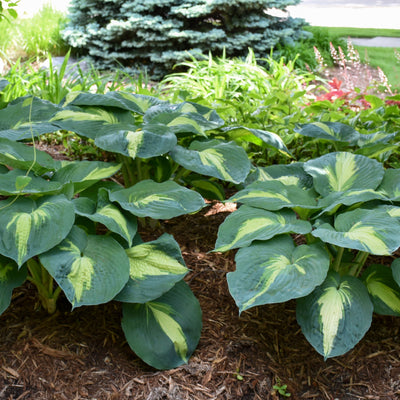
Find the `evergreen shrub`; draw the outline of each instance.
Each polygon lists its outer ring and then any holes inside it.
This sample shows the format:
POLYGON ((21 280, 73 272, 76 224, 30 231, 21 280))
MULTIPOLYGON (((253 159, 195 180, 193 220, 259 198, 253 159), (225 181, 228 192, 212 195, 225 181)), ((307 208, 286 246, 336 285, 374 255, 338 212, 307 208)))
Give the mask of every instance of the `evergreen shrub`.
POLYGON ((311 34, 302 30, 305 23, 303 19, 295 19, 288 16, 275 16, 270 10, 285 11, 287 6, 297 4, 300 0, 130 0, 73 0, 70 8, 69 23, 63 32, 64 39, 79 52, 93 58, 99 68, 112 68, 118 64, 140 71, 146 69, 150 76, 162 76, 171 71, 173 66, 189 58, 188 53, 195 56, 208 55, 210 51, 216 56, 221 55, 225 48, 227 57, 246 57, 249 47, 253 49, 257 57, 266 57, 271 49, 279 43, 292 45, 297 40, 311 34))

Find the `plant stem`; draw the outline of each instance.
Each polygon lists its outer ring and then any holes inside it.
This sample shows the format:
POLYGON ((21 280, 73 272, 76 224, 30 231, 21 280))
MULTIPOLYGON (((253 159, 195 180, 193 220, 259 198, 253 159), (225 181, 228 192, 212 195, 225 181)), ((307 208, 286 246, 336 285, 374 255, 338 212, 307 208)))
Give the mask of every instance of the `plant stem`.
POLYGON ((337 253, 334 261, 332 265, 333 270, 337 272, 340 272, 340 266, 342 258, 344 252, 344 248, 340 247, 337 248, 337 253))
POLYGON ((35 285, 38 291, 40 301, 45 310, 50 314, 53 314, 56 310, 56 303, 61 291, 61 287, 54 288, 54 281, 52 277, 44 267, 33 259, 29 259, 27 263, 28 271, 29 269, 30 275, 27 279, 35 285))
POLYGON ((356 277, 359 275, 370 253, 361 251, 357 254, 354 264, 356 264, 350 269, 349 274, 356 277))

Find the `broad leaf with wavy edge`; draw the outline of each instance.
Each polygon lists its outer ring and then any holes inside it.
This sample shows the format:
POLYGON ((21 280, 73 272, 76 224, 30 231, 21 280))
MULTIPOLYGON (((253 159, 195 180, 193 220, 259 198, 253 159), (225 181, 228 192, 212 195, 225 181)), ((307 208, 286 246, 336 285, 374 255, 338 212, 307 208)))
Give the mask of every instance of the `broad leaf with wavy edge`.
POLYGON ((52 158, 48 153, 39 150, 25 144, 4 138, 0 138, 0 163, 16 169, 30 169, 39 176, 49 171, 53 171, 57 169, 60 164, 52 158))
POLYGON ((355 346, 362 338, 368 330, 371 324, 373 311, 373 307, 366 288, 360 280, 351 276, 341 276, 337 273, 332 271, 328 275, 324 283, 307 296, 297 300, 297 320, 301 327, 303 333, 312 346, 326 359, 344 354, 355 346))
POLYGON ((350 144, 356 144, 362 135, 358 132, 352 127, 348 125, 342 123, 336 122, 315 122, 308 124, 301 124, 295 128, 295 132, 305 136, 328 140, 333 141, 348 142, 350 144))
POLYGON ((277 212, 272 212, 244 205, 227 217, 224 222, 220 225, 214 251, 223 252, 235 248, 245 247, 257 240, 266 240, 280 234, 293 232, 300 234, 305 234, 311 232, 311 224, 307 221, 297 219, 296 214, 290 210, 285 210, 277 212))
POLYGON ((16 141, 37 137, 43 134, 57 131, 59 128, 50 121, 53 115, 62 108, 48 101, 42 100, 38 98, 29 96, 19 98, 12 102, 5 108, 0 111, 0 137, 16 141))
POLYGON ((207 137, 206 131, 217 129, 223 125, 224 125, 224 121, 219 117, 215 110, 209 108, 195 103, 187 102, 176 104, 164 104, 152 107, 145 113, 143 120, 145 124, 162 124, 169 127, 175 134, 192 134, 207 137))
POLYGON ((317 193, 311 189, 305 189, 299 185, 291 184, 285 184, 278 180, 270 180, 268 181, 261 181, 255 182, 249 185, 244 189, 238 192, 227 201, 232 202, 236 202, 263 209, 273 211, 285 208, 293 208, 298 207, 306 209, 318 209, 321 207, 317 203, 317 193))
POLYGON ((150 107, 161 104, 165 104, 166 102, 155 97, 119 91, 111 91, 104 94, 100 94, 84 92, 72 92, 66 95, 63 105, 64 107, 73 105, 76 106, 88 106, 107 107, 111 107, 133 112, 143 115, 150 107))
POLYGON ((256 242, 250 246, 238 250, 235 259, 237 267, 235 272, 228 273, 227 278, 230 292, 239 308, 240 312, 259 305, 284 302, 296 298, 306 296, 325 280, 329 267, 330 262, 329 255, 323 247, 317 244, 296 246, 289 235, 282 235, 265 242, 256 242))
POLYGON ((203 142, 197 141, 192 142, 188 149, 177 145, 170 153, 173 160, 187 169, 198 173, 202 175, 211 176, 226 181, 236 183, 240 183, 244 181, 250 171, 251 164, 244 149, 232 142, 227 143, 217 140, 212 140, 203 142))
POLYGON ((189 272, 182 257, 179 246, 171 235, 165 234, 156 240, 138 245, 126 250, 130 264, 130 278, 123 290, 116 296, 115 300, 132 303, 145 303, 159 297, 168 291, 189 272))
POLYGON ((400 288, 394 279, 391 268, 381 265, 372 264, 364 271, 361 278, 367 288, 373 304, 374 306, 374 312, 383 315, 387 315, 400 316, 400 288))
POLYGON ((342 213, 337 216, 334 223, 334 227, 328 223, 324 223, 313 230, 312 235, 319 238, 325 242, 333 244, 341 247, 359 250, 378 255, 389 255, 400 247, 400 223, 397 219, 393 218, 385 208, 381 207, 377 207, 372 210, 360 208, 355 210, 342 213))
POLYGON ((383 179, 380 185, 377 190, 377 191, 385 196, 387 196, 390 200, 395 201, 400 201, 400 169, 387 169, 384 174, 383 179))
POLYGON ((87 218, 92 221, 103 224, 105 226, 112 232, 116 233, 126 240, 129 247, 131 245, 137 231, 137 219, 130 213, 120 209, 118 206, 110 202, 108 196, 108 191, 104 189, 100 189, 98 192, 98 197, 96 202, 86 197, 80 197, 73 200, 76 214, 87 218))
POLYGON ((103 132, 98 135, 95 140, 95 145, 104 150, 122 154, 134 158, 138 157, 143 158, 149 158, 158 156, 167 153, 177 145, 177 138, 171 129, 167 126, 159 124, 147 124, 140 128, 133 126, 123 129, 114 129, 108 132, 103 132))
POLYGON ((58 244, 67 236, 73 225, 75 217, 73 204, 63 195, 41 197, 37 202, 31 198, 25 197, 21 197, 14 201, 10 199, 0 202, 0 253, 16 261, 19 266, 32 257, 42 253, 52 248, 58 244))
POLYGON ((196 212, 205 206, 204 200, 201 195, 172 181, 158 183, 151 180, 144 180, 131 187, 110 193, 110 200, 118 203, 126 210, 139 217, 150 217, 156 219, 167 219, 190 213, 196 212))
POLYGON ((5 195, 30 194, 30 195, 37 194, 45 195, 46 194, 59 194, 63 187, 63 183, 50 181, 37 176, 32 173, 26 174, 26 171, 15 169, 3 173, 0 173, 0 195, 5 195), (24 181, 24 184, 20 183, 24 181))
POLYGON ((129 261, 125 251, 119 243, 110 236, 89 235, 83 230, 74 226, 68 236, 58 245, 49 251, 39 256, 42 264, 62 289, 74 308, 84 305, 94 305, 108 302, 118 294, 125 285, 129 277, 129 261))
POLYGON ((381 163, 377 161, 363 156, 345 152, 337 152, 328 154, 313 160, 307 161, 304 165, 304 170, 313 177, 314 185, 315 190, 323 196, 327 196, 332 192, 344 192, 350 190, 376 189, 381 182, 384 174, 384 169, 381 163))
POLYGON ((86 189, 97 182, 103 179, 108 178, 115 174, 121 168, 121 164, 110 163, 98 161, 72 161, 70 162, 63 162, 61 168, 57 170, 52 179, 53 182, 59 182, 63 184, 72 183, 74 184, 75 193, 78 193, 86 189))
POLYGON ((171 369, 188 362, 199 341, 202 327, 202 316, 200 306, 197 300, 186 283, 182 281, 175 285, 172 289, 159 298, 143 304, 123 303, 123 312, 122 327, 128 343, 134 352, 148 364, 158 369, 171 369))
POLYGON ((0 315, 7 309, 11 302, 12 295, 13 289, 21 285, 25 280, 27 276, 27 270, 24 265, 20 270, 15 262, 0 255, 0 315))
POLYGON ((229 137, 233 139, 241 133, 244 139, 244 140, 251 141, 251 140, 246 139, 246 135, 250 133, 261 140, 261 144, 263 143, 269 147, 273 148, 277 150, 284 155, 290 157, 291 155, 290 151, 289 151, 281 138, 275 133, 263 130, 257 129, 248 128, 243 126, 237 127, 229 127, 224 129, 224 133, 229 137))

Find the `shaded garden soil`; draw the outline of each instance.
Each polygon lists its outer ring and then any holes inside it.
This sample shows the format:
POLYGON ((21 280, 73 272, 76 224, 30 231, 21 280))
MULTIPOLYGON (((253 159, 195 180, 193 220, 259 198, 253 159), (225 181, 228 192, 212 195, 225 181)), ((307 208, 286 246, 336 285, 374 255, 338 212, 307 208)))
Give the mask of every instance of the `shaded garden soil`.
POLYGON ((0 400, 77 400, 81 399, 102 400, 211 400, 263 400, 288 398, 277 393, 273 385, 287 385, 286 393, 293 399, 369 399, 390 400, 400 398, 400 349, 399 340, 400 318, 375 316, 370 330, 359 344, 346 355, 325 361, 314 350, 303 337, 295 318, 295 302, 253 308, 240 316, 227 288, 226 273, 234 269, 233 254, 208 253, 214 246, 218 227, 228 214, 219 203, 196 215, 179 217, 165 222, 157 230, 141 232, 146 240, 152 240, 164 232, 172 233, 180 244, 184 258, 191 271, 186 280, 199 300, 203 311, 203 330, 199 345, 188 364, 169 371, 157 371, 148 366, 135 356, 125 341, 120 325, 121 309, 117 302, 94 307, 82 307, 70 312, 70 307, 65 299, 61 299, 58 312, 50 317, 40 308, 35 292, 29 284, 15 290, 12 305, 0 318, 0 400))

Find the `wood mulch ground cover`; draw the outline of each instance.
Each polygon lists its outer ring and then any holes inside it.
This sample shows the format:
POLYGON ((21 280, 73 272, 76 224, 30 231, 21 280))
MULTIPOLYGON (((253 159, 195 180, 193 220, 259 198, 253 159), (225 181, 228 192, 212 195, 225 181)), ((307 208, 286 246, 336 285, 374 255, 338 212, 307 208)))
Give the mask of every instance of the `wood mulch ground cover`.
POLYGON ((226 273, 234 269, 234 251, 229 254, 208 253, 214 246, 218 227, 229 212, 220 204, 214 204, 196 215, 179 217, 165 222, 154 231, 141 232, 146 240, 152 240, 164 232, 172 233, 180 245, 184 258, 191 271, 186 280, 199 300, 203 311, 203 330, 199 345, 188 365, 167 371, 154 370, 137 358, 126 343, 120 326, 121 310, 117 302, 94 307, 82 307, 71 312, 67 300, 61 299, 57 314, 50 316, 40 309, 35 291, 29 284, 15 290, 12 305, 0 318, 0 400, 77 400, 81 399, 100 400, 212 400, 263 400, 288 398, 272 387, 287 385, 286 393, 293 399, 316 399, 339 400, 368 399, 391 400, 400 398, 400 318, 375 316, 370 330, 359 344, 346 355, 324 361, 305 340, 296 322, 294 302, 258 307, 245 312, 240 316, 227 288, 226 273))

